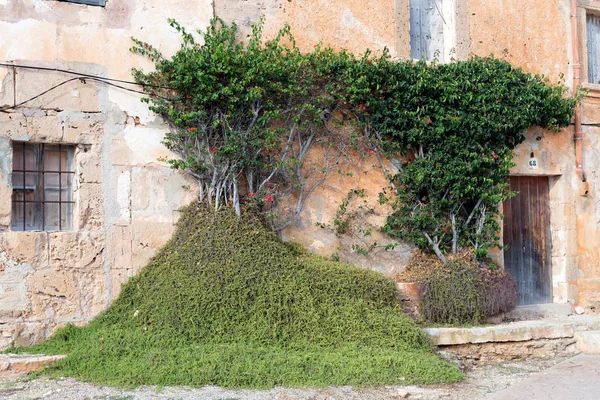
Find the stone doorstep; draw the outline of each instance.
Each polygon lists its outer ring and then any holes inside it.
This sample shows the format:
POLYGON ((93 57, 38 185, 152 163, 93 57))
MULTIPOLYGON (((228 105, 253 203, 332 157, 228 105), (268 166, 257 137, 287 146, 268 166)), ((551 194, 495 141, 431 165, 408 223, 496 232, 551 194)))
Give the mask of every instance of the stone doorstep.
POLYGON ((31 354, 33 355, 26 354, 22 355, 14 354, 0 354, 0 374, 26 374, 32 372, 41 370, 59 360, 64 359, 67 355, 57 355, 51 356, 40 354, 31 354))
POLYGON ((520 321, 486 327, 464 328, 426 328, 425 331, 434 345, 446 346, 468 344, 499 342, 519 342, 542 339, 550 339, 573 338, 576 332, 600 330, 600 317, 582 315, 556 319, 549 319, 533 321, 520 321))
POLYGON ((576 340, 576 346, 577 350, 585 354, 600 354, 600 330, 594 331, 584 331, 576 332, 574 336, 576 340))

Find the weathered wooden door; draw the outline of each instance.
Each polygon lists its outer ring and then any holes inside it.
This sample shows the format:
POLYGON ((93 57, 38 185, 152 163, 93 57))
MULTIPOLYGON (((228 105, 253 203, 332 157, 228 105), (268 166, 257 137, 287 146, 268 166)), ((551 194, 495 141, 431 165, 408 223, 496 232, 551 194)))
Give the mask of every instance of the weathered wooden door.
POLYGON ((551 243, 549 193, 549 182, 547 177, 520 177, 512 176, 510 180, 510 191, 519 191, 518 195, 503 203, 504 218, 503 229, 504 244, 508 247, 504 252, 504 261, 506 270, 512 275, 519 288, 519 305, 547 303, 552 302, 551 257, 551 243))

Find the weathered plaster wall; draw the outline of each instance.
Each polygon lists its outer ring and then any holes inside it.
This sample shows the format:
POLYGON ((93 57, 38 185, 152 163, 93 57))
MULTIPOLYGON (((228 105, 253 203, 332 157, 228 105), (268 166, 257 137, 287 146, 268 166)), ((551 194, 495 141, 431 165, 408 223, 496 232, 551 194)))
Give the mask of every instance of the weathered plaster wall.
MULTIPOLYGON (((573 125, 557 134, 531 129, 525 142, 517 148, 516 167, 512 169, 514 174, 549 176, 552 239, 553 293, 555 302, 567 302, 584 306, 589 311, 600 311, 600 254, 597 247, 600 242, 600 190, 597 171, 600 166, 599 137, 600 130, 595 126, 600 120, 600 88, 591 87, 591 91, 584 99, 582 105, 584 172, 587 179, 588 191, 586 196, 581 195, 581 183, 575 173, 575 148, 573 138, 573 125), (529 169, 528 162, 532 150, 540 165, 537 170, 529 169)), ((499 2, 469 2, 470 49, 472 53, 484 56, 493 54, 529 71, 546 75, 553 82, 564 76, 566 85, 572 87, 573 71, 570 0, 523 2, 512 0, 504 0, 499 2)), ((577 11, 580 60, 582 65, 581 80, 586 83, 587 66, 585 28, 586 9, 597 12, 600 8, 600 2, 596 0, 579 0, 577 11)))
POLYGON ((569 0, 562 0, 526 2, 515 0, 503 0, 501 1, 468 1, 468 17, 471 36, 470 49, 471 53, 483 56, 493 54, 497 57, 506 58, 511 64, 523 67, 527 71, 545 75, 556 81, 561 73, 568 79, 570 62, 570 34, 571 30, 570 19, 569 0))
MULTIPOLYGON (((64 322, 84 323, 101 311, 118 292, 121 285, 144 264, 170 236, 179 207, 195 198, 194 182, 157 160, 163 157, 174 157, 159 143, 167 128, 139 100, 141 96, 89 81, 73 81, 17 110, 0 114, 0 332, 0 349, 15 340, 19 345, 42 339, 64 322), (76 206, 73 232, 10 232, 12 151, 11 139, 76 144, 76 206)), ((179 37, 166 23, 167 17, 174 17, 187 27, 204 28, 214 13, 229 22, 236 21, 247 35, 251 24, 265 14, 265 36, 270 37, 288 22, 301 49, 308 50, 320 42, 361 54, 368 48, 377 53, 388 47, 393 58, 409 57, 409 0, 390 0, 373 2, 312 0, 272 0, 267 2, 232 0, 160 2, 156 0, 110 0, 105 8, 42 0, 0 0, 0 60, 68 69, 115 78, 130 79, 130 67, 150 68, 148 61, 129 53, 131 35, 159 46, 168 55, 179 46, 179 37)), ((557 134, 531 129, 527 141, 518 148, 514 174, 550 176, 553 279, 554 301, 584 304, 589 308, 600 306, 600 266, 599 241, 600 205, 598 184, 600 96, 588 96, 583 104, 584 125, 584 167, 590 190, 586 198, 579 195, 580 185, 574 172, 574 148, 571 127, 557 134), (541 166, 535 171, 528 168, 528 159, 533 150, 541 166)), ((492 53, 537 74, 542 72, 554 80, 564 73, 568 85, 572 80, 569 0, 522 2, 511 0, 479 2, 455 0, 455 57, 463 60, 471 53, 487 56, 492 53)), ((339 174, 333 174, 311 198, 299 223, 284 232, 285 239, 294 240, 324 255, 338 254, 342 259, 392 275, 404 266, 413 249, 402 244, 390 253, 378 249, 363 257, 351 249, 357 238, 341 237, 315 224, 332 224, 341 201, 351 189, 365 189, 366 197, 353 200, 355 210, 361 203, 376 210, 365 221, 375 227, 382 226, 387 210, 377 206, 377 193, 388 184, 374 156, 360 155, 339 174)), ((68 78, 61 73, 19 70, 0 68, 0 107, 20 102, 68 78)), ((375 237, 365 239, 384 245, 390 241, 375 232, 375 237)))
MULTIPOLYGON (((140 102, 140 95, 87 80, 75 80, 19 108, 0 115, 0 349, 12 343, 25 344, 42 339, 65 322, 84 323, 103 310, 118 293, 122 284, 142 267, 169 238, 179 208, 195 199, 194 180, 171 169, 158 158, 175 157, 160 143, 167 127, 140 102), (72 232, 14 232, 10 231, 12 151, 12 140, 76 145, 75 166, 76 173, 74 222, 72 232)), ((211 1, 178 1, 166 3, 153 0, 122 1, 110 0, 105 8, 63 2, 35 0, 7 0, 0 3, 0 61, 64 69, 131 81, 131 67, 149 68, 150 64, 141 57, 130 53, 131 35, 156 44, 167 56, 179 47, 179 35, 167 25, 167 18, 172 17, 191 27, 204 28, 213 14, 211 1)), ((72 77, 59 72, 39 71, 0 67, 0 107, 11 106, 36 95, 50 87, 72 77)))
MULTIPOLYGON (((292 34, 301 50, 310 50, 320 43, 331 46, 336 49, 347 49, 357 55, 363 54, 367 49, 379 55, 386 47, 393 58, 405 59, 410 57, 410 18, 409 0, 376 0, 367 2, 355 0, 272 0, 268 1, 250 0, 214 0, 215 14, 229 23, 236 22, 244 36, 250 35, 250 25, 259 22, 261 15, 265 17, 265 37, 272 37, 286 24, 290 25, 292 34)), ((470 41, 468 19, 468 0, 445 0, 442 6, 444 11, 448 34, 444 39, 448 44, 446 51, 449 58, 466 59, 469 54, 470 41)))
POLYGON ((396 55, 399 51, 403 51, 403 56, 409 56, 408 37, 399 42, 397 33, 399 24, 408 27, 408 1, 400 0, 378 0, 367 2, 355 0, 339 0, 335 1, 325 0, 274 0, 268 1, 248 0, 215 0, 215 14, 227 22, 235 22, 245 36, 250 34, 250 25, 259 22, 261 15, 265 15, 265 37, 273 37, 285 23, 289 24, 299 47, 303 50, 310 50, 320 42, 338 49, 345 48, 356 54, 362 54, 367 48, 380 53, 384 47, 388 47, 392 55, 396 55))

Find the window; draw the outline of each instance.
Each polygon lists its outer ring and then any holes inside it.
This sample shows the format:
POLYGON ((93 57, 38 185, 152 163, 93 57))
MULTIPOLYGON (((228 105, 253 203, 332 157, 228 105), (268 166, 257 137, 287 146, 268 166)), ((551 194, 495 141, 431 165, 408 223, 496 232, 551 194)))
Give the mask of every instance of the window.
POLYGON ((446 62, 456 49, 457 37, 455 18, 457 12, 457 8, 456 0, 410 0, 410 39, 411 57, 414 59, 423 59, 430 61, 437 58, 438 62, 446 62))
POLYGON ((76 3, 90 5, 96 6, 100 6, 104 7, 106 4, 106 0, 58 0, 61 1, 76 3))
POLYGON ((72 230, 73 198, 73 186, 74 176, 73 163, 74 147, 62 145, 36 144, 21 142, 13 142, 12 205, 12 230, 17 231, 46 230, 72 230))
POLYGON ((587 14, 586 19, 587 50, 588 68, 588 83, 596 84, 600 84, 600 16, 593 14, 587 14))

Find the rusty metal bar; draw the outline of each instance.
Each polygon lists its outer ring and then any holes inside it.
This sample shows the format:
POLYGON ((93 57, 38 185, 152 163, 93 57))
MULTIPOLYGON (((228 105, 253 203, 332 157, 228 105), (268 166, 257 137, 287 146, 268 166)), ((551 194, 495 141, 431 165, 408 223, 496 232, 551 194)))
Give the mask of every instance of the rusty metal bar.
POLYGON ((59 231, 62 231, 62 175, 61 171, 62 167, 62 149, 61 144, 58 145, 59 155, 58 159, 59 163, 59 172, 58 176, 59 184, 59 207, 58 205, 59 211, 59 231))
MULTIPOLYGON (((45 182, 44 167, 45 169, 44 162, 44 156, 45 146, 42 142, 40 152, 39 161, 41 165, 42 170, 41 175, 41 198, 42 203, 41 207, 42 213, 41 219, 42 217, 42 230, 45 230, 45 208, 46 208, 44 203, 45 197, 45 182)), ((38 178, 39 180, 39 175, 38 178)))
MULTIPOLYGON (((23 196, 23 231, 26 231, 26 201, 25 203, 26 197, 26 173, 23 173, 23 192, 22 190, 23 196)), ((26 170, 26 164, 25 159, 26 155, 25 148, 26 147, 25 142, 22 142, 22 152, 23 170, 26 170)))
POLYGON ((25 170, 13 169, 13 172, 20 172, 39 173, 48 173, 73 174, 76 172, 74 171, 65 171, 45 170, 44 171, 38 170, 25 170))
POLYGON ((47 200, 43 201, 35 200, 26 200, 28 201, 13 200, 14 203, 31 203, 40 204, 44 203, 51 204, 60 204, 58 203, 67 204, 73 204, 76 202, 72 201, 67 201, 47 200))

